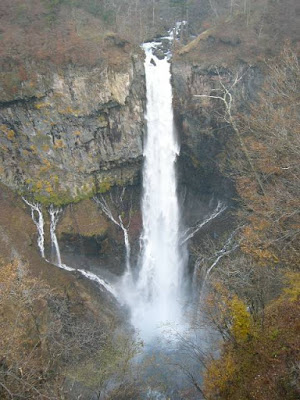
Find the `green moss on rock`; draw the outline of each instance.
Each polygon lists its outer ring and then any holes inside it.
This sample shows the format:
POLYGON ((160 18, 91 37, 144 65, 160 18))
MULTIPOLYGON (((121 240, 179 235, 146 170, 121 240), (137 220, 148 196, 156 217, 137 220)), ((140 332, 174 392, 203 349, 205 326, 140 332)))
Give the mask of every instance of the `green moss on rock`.
POLYGON ((48 206, 52 204, 56 206, 64 206, 71 203, 76 204, 84 200, 92 198, 95 194, 99 193, 103 194, 109 191, 113 185, 109 179, 105 179, 101 182, 87 182, 79 188, 76 188, 76 193, 71 193, 70 189, 62 190, 58 175, 51 174, 47 179, 39 179, 35 180, 31 179, 26 179, 27 189, 20 190, 20 194, 26 197, 33 197, 33 199, 44 206, 48 206))
POLYGON ((67 234, 71 234, 75 233, 85 237, 104 236, 109 228, 109 223, 105 217, 101 213, 96 203, 90 199, 85 199, 79 203, 67 206, 63 215, 60 221, 57 231, 59 235, 67 234))

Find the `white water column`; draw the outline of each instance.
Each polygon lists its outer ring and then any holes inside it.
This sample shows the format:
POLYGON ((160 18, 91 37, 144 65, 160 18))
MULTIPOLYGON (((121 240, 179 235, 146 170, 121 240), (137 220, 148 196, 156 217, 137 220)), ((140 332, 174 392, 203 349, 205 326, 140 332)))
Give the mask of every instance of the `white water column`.
POLYGON ((56 265, 61 268, 62 268, 62 264, 60 250, 56 234, 56 227, 59 220, 60 215, 62 211, 60 208, 56 208, 52 205, 51 204, 49 208, 50 222, 50 231, 51 245, 54 251, 56 259, 55 261, 56 261, 55 265, 56 265))
POLYGON ((179 210, 177 195, 175 165, 176 159, 179 153, 179 147, 174 130, 172 102, 172 89, 170 81, 170 64, 167 59, 160 60, 152 54, 153 43, 148 43, 143 45, 147 57, 145 62, 147 93, 147 135, 144 150, 143 193, 142 207, 143 223, 143 231, 141 239, 142 250, 139 275, 134 289, 134 293, 129 300, 132 312, 132 322, 146 340, 158 334, 157 328, 167 323, 180 322, 183 271, 184 267, 180 253, 179 210))
POLYGON ((36 226, 38 234, 38 236, 37 243, 42 257, 45 258, 44 234, 44 220, 42 211, 41 207, 38 203, 30 202, 23 197, 22 196, 23 201, 30 207, 31 211, 31 216, 33 221, 36 226))

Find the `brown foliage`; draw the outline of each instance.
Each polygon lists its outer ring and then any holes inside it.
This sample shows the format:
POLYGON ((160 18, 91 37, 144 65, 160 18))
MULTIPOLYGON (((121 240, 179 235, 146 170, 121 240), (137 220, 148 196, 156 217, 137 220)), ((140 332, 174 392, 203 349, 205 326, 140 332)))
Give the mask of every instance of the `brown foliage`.
MULTIPOLYGON (((94 365, 98 380, 92 382, 88 389, 92 392, 99 389, 111 372, 110 363, 114 364, 116 356, 121 366, 122 361, 120 357, 121 350, 115 349, 113 338, 107 335, 108 327, 101 322, 98 316, 78 299, 78 303, 69 300, 68 296, 56 293, 41 280, 28 276, 27 267, 17 261, 7 264, 0 264, 0 327, 1 331, 0 344, 0 399, 20 398, 27 399, 62 398, 65 389, 64 382, 67 374, 73 372, 77 377, 77 371, 82 369, 89 375, 89 379, 94 380, 94 371, 85 370, 89 364, 94 365), (104 373, 100 374, 100 366, 106 361, 104 373)), ((127 351, 123 346, 122 351, 127 351)))
POLYGON ((25 270, 17 261, 0 267, 0 280, 1 284, 0 299, 1 315, 0 324, 1 328, 0 351, 0 392, 3 399, 19 396, 26 398, 37 398, 45 394, 44 387, 46 376, 50 381, 49 374, 55 360, 48 365, 47 352, 47 341, 44 329, 45 319, 46 298, 50 296, 50 289, 45 285, 32 278, 27 277, 25 270))
POLYGON ((265 311, 264 325, 259 324, 253 319, 250 324, 244 316, 245 312, 238 300, 234 308, 227 308, 227 315, 228 311, 239 320, 239 332, 243 332, 247 329, 247 340, 240 341, 236 339, 236 334, 232 335, 235 340, 227 340, 220 358, 210 362, 205 376, 204 389, 205 397, 209 400, 220 399, 237 400, 244 399, 267 400, 271 398, 275 400, 285 399, 290 400, 297 399, 300 393, 299 379, 300 373, 298 362, 300 345, 298 332, 300 327, 298 318, 300 307, 300 297, 299 287, 292 282, 299 282, 299 274, 289 277, 290 289, 268 305, 265 311))
MULTIPOLYGON (((13 72, 15 67, 16 82, 14 87, 9 91, 16 91, 21 82, 30 78, 32 68, 30 64, 33 60, 39 63, 52 63, 59 66, 70 63, 79 65, 92 66, 107 60, 103 53, 107 48, 106 36, 108 31, 108 27, 101 15, 93 15, 79 7, 80 3, 73 3, 69 1, 62 1, 55 7, 49 9, 50 0, 29 0, 25 2, 18 0, 2 0, 0 6, 1 39, 0 56, 0 66, 3 72, 13 72)), ((119 58, 118 67, 128 58, 128 46, 118 47, 119 58)))
POLYGON ((268 76, 260 93, 258 101, 250 106, 249 113, 238 116, 239 130, 243 135, 248 152, 263 185, 264 196, 257 187, 255 178, 245 164, 238 167, 236 173, 237 190, 244 204, 244 214, 249 222, 249 226, 244 229, 244 241, 242 247, 245 252, 254 256, 258 262, 264 264, 281 262, 287 265, 297 265, 299 258, 299 251, 298 240, 300 232, 299 208, 300 168, 300 128, 298 112, 300 101, 299 95, 300 69, 296 55, 289 47, 285 47, 277 61, 267 62, 267 70, 268 76))
MULTIPOLYGON (((299 380, 299 316, 299 272, 285 272, 299 268, 300 249, 299 244, 300 210, 299 206, 300 188, 300 162, 299 86, 300 70, 297 55, 287 44, 278 58, 267 61, 264 67, 265 81, 255 101, 245 110, 243 114, 235 115, 224 99, 225 107, 225 120, 232 129, 229 149, 230 173, 234 178, 240 199, 240 207, 237 213, 242 226, 239 230, 239 250, 232 256, 224 257, 214 268, 209 277, 212 283, 205 307, 205 313, 209 322, 223 339, 221 355, 218 359, 208 361, 203 390, 207 399, 237 400, 244 399, 266 400, 297 399, 300 393, 299 380), (288 287, 282 291, 284 273, 288 278, 288 287)), ((224 93, 229 90, 219 79, 220 91, 224 93)), ((234 100, 237 93, 232 89, 227 98, 234 100)))

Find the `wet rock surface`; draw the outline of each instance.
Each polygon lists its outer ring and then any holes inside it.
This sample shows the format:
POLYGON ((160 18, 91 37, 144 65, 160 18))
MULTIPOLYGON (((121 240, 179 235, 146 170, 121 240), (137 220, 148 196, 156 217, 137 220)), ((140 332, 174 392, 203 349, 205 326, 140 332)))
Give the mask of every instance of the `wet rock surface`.
MULTIPOLYGON (((75 268, 80 268, 91 271, 96 274, 106 277, 110 280, 123 274, 125 269, 125 258, 126 252, 124 240, 124 235, 122 229, 117 225, 106 215, 98 204, 93 199, 88 199, 82 201, 77 204, 71 204, 65 207, 62 213, 58 224, 57 231, 62 258, 64 263, 75 268)), ((140 186, 132 186, 125 189, 113 188, 107 195, 100 195, 101 200, 105 201, 115 220, 118 221, 120 215, 128 231, 128 235, 131 246, 131 262, 135 267, 139 251, 139 238, 142 227, 142 223, 140 209, 140 196, 141 198, 140 186)))

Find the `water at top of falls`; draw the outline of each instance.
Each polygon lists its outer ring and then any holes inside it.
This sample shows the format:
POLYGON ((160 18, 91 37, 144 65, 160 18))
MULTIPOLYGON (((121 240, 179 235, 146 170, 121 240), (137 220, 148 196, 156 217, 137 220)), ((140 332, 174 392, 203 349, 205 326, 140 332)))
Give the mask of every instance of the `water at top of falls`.
POLYGON ((172 100, 172 89, 170 81, 170 64, 166 58, 159 60, 153 53, 153 43, 148 43, 143 45, 146 55, 145 65, 147 94, 147 110, 146 114, 147 126, 147 133, 144 150, 143 189, 142 209, 143 221, 143 232, 141 238, 141 253, 138 278, 126 298, 132 312, 132 322, 144 340, 148 341, 159 334, 157 330, 166 324, 180 323, 181 315, 181 306, 182 282, 184 265, 181 254, 179 224, 180 226, 179 208, 177 194, 175 163, 180 150, 174 130, 172 100))

